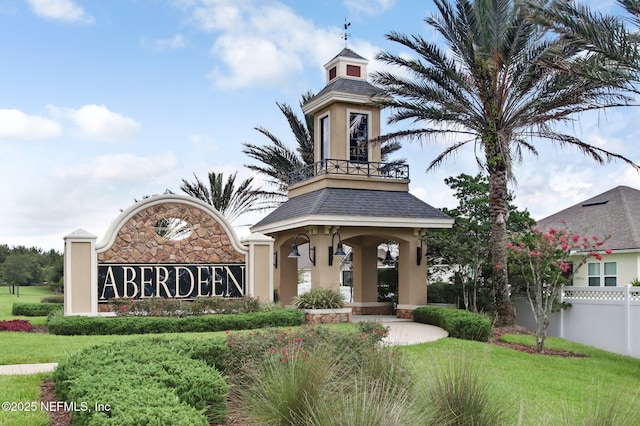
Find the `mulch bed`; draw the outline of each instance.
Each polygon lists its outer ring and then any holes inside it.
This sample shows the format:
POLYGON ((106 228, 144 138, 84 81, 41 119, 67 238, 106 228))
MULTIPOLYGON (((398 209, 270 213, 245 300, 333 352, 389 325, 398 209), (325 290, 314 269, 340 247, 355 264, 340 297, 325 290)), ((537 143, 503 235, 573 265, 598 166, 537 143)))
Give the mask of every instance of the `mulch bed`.
MULTIPOLYGON (((532 334, 529 330, 520 326, 502 327, 494 328, 493 333, 493 338, 489 343, 499 346, 507 347, 522 352, 528 353, 534 355, 569 357, 574 357, 578 358, 587 357, 587 355, 562 350, 546 349, 542 354, 538 354, 534 347, 511 343, 501 341, 501 337, 506 334, 532 334)), ((49 426, 69 426, 71 425, 69 412, 63 411, 49 412, 50 420, 49 426)), ((41 401, 46 402, 52 402, 59 401, 55 393, 55 384, 51 381, 44 381, 41 386, 41 401)), ((242 426, 247 424, 241 417, 230 400, 229 409, 229 419, 225 426, 242 426)), ((42 326, 44 329, 37 327, 32 331, 37 332, 46 333, 46 326, 42 326)))
POLYGON ((588 355, 575 353, 570 351, 545 348, 542 353, 537 353, 535 347, 512 343, 502 342, 501 337, 506 334, 521 334, 532 335, 534 334, 527 329, 520 326, 515 326, 511 327, 497 327, 493 329, 493 339, 490 343, 500 346, 507 347, 518 351, 535 355, 540 355, 564 357, 568 357, 581 358, 588 357, 588 355))
MULTIPOLYGON (((59 411, 49 411, 49 415, 50 421, 49 426, 71 426, 70 415, 68 411, 61 410, 59 411)), ((59 401, 55 393, 55 385, 53 381, 48 380, 43 382, 40 387, 41 391, 41 401, 46 403, 55 402, 59 401)))

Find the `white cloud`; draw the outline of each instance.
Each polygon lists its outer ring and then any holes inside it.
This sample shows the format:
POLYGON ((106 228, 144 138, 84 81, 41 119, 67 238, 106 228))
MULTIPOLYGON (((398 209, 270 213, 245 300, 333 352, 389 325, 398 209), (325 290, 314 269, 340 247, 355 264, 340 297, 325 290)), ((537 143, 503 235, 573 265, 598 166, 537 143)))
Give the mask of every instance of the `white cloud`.
POLYGON ((394 6, 396 0, 344 0, 344 3, 349 12, 356 15, 375 15, 380 14, 394 6))
POLYGON ((166 152, 156 156, 143 157, 131 154, 106 155, 97 157, 88 163, 73 167, 67 168, 57 168, 53 170, 53 175, 60 177, 68 177, 107 180, 126 181, 133 182, 141 180, 151 180, 156 176, 164 175, 167 171, 176 167, 178 162, 175 156, 172 152, 166 152))
POLYGON ((71 23, 77 23, 90 24, 94 22, 94 17, 86 13, 82 7, 75 4, 70 0, 26 0, 35 14, 43 18, 61 21, 71 23))
POLYGON ((300 75, 305 66, 317 68, 340 48, 340 31, 337 27, 327 30, 318 28, 309 20, 303 19, 287 6, 276 2, 267 3, 249 0, 242 1, 220 0, 199 0, 178 3, 189 15, 194 26, 204 32, 213 34, 216 38, 210 51, 216 63, 209 75, 217 87, 224 89, 234 89, 252 86, 272 87, 290 82, 293 76, 300 75))
POLYGON ((104 105, 99 105, 91 104, 82 106, 80 109, 74 109, 49 105, 48 104, 47 109, 52 116, 61 121, 69 121, 72 126, 69 131, 76 137, 98 140, 115 141, 130 138, 136 135, 142 126, 134 120, 119 113, 109 111, 104 105))
POLYGON ((158 39, 151 41, 145 38, 142 39, 141 43, 143 47, 151 49, 158 52, 170 50, 175 50, 185 48, 187 44, 182 34, 177 34, 171 37, 163 39, 158 39))
POLYGON ((30 116, 19 110, 15 109, 0 109, 0 139, 40 140, 60 136, 62 132, 62 127, 55 121, 47 118, 36 116, 30 116))

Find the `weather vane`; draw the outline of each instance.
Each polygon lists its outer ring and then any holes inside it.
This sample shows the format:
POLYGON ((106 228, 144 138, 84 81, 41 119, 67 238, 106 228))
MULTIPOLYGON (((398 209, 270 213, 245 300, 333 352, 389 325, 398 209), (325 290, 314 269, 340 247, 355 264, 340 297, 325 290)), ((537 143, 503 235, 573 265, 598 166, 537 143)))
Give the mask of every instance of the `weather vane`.
POLYGON ((349 34, 347 31, 351 24, 349 21, 348 23, 346 17, 345 19, 344 28, 344 32, 342 38, 344 39, 345 45, 345 49, 347 46, 349 36, 349 34))

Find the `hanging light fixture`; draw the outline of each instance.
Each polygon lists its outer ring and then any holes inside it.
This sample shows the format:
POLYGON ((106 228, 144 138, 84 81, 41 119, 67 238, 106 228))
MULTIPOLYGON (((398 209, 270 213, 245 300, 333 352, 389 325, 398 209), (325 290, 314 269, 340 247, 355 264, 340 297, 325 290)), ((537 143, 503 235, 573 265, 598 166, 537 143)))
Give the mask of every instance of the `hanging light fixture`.
POLYGON ((387 244, 387 249, 388 247, 384 260, 386 262, 392 262, 393 260, 393 256, 392 258, 390 247, 388 243, 387 244))
POLYGON ((292 249, 288 257, 291 258, 297 258, 301 256, 298 250, 298 246, 297 241, 298 237, 303 236, 308 240, 309 246, 309 251, 308 255, 310 260, 315 267, 316 263, 316 248, 310 246, 311 241, 309 236, 304 233, 299 233, 294 237, 294 241, 292 245, 292 249), (311 256, 313 252, 313 257, 311 256))
POLYGON ((329 266, 333 266, 333 260, 334 256, 342 258, 346 256, 340 234, 337 230, 332 236, 331 246, 329 248, 329 253, 328 262, 329 266), (338 237, 338 241, 336 246, 336 250, 334 252, 334 241, 336 234, 338 237))

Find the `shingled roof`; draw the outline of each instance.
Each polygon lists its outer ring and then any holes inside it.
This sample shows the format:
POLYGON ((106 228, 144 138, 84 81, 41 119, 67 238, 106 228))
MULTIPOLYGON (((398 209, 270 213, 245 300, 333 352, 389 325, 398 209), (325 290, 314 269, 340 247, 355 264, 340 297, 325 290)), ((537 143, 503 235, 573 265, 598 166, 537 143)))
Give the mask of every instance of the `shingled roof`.
POLYGON ((308 101, 311 101, 324 95, 329 92, 340 92, 367 96, 372 97, 382 93, 382 90, 374 86, 370 83, 368 81, 350 78, 338 77, 333 81, 322 89, 319 93, 308 101))
POLYGON ((619 186, 538 221, 537 227, 542 230, 547 230, 552 227, 559 228, 567 226, 574 232, 597 235, 601 237, 611 234, 611 238, 607 241, 606 246, 613 250, 640 250, 640 191, 626 186, 619 186))
MULTIPOLYGON (((256 229, 279 223, 288 223, 295 222, 308 218, 313 218, 319 226, 326 220, 337 217, 352 217, 359 220, 367 218, 390 219, 402 222, 414 219, 419 225, 424 221, 446 221, 453 220, 447 215, 407 192, 399 191, 386 191, 340 188, 324 188, 319 190, 303 194, 290 199, 281 205, 252 228, 256 229)), ((394 226, 394 223, 387 223, 388 226, 394 226)), ((378 222, 375 226, 381 226, 378 222)))
POLYGON ((333 58, 329 61, 329 63, 333 61, 339 57, 346 57, 366 61, 366 58, 363 57, 357 54, 357 53, 350 49, 345 47, 344 49, 333 58))

